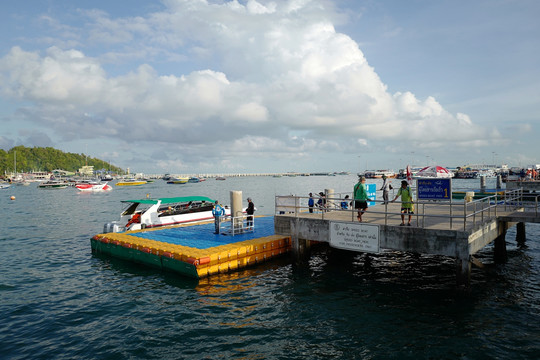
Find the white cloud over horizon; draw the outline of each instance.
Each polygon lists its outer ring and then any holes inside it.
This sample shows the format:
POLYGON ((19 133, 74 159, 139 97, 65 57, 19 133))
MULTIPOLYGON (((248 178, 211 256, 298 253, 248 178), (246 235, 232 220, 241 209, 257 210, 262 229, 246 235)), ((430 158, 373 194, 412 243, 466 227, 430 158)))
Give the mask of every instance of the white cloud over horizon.
MULTIPOLYGON (((316 159, 349 156, 364 152, 375 153, 394 141, 405 144, 400 151, 415 149, 441 150, 445 148, 482 149, 502 143, 503 138, 496 126, 487 128, 462 112, 453 113, 442 106, 433 95, 419 100, 413 90, 391 93, 364 55, 357 42, 346 34, 336 31, 334 21, 343 21, 343 15, 331 2, 322 0, 256 1, 208 1, 166 0, 161 10, 128 17, 114 17, 99 9, 79 10, 84 22, 79 26, 64 24, 51 13, 44 19, 53 28, 47 36, 51 46, 35 49, 26 44, 14 45, 0 57, 0 89, 3 99, 20 103, 19 110, 9 120, 4 116, 3 123, 25 121, 56 143, 110 143, 113 147, 132 148, 130 157, 119 155, 119 167, 142 167, 146 171, 207 171, 226 161, 229 167, 260 172, 275 170, 281 158, 312 162, 316 159), (157 163, 150 155, 157 149, 167 149, 157 163), (137 157, 139 164, 129 164, 137 157)), ((9 144, 9 137, 4 134, 4 143, 9 144)))

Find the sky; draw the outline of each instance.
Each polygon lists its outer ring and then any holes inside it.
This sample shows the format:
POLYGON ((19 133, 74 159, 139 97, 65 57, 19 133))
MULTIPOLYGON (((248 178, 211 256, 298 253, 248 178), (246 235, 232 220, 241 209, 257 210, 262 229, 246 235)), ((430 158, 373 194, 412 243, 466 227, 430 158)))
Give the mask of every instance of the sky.
POLYGON ((470 164, 506 164, 517 167, 540 163, 540 2, 536 0, 233 0, 164 0, 160 1, 60 0, 3 0, 0 5, 0 148, 7 150, 17 145, 53 147, 68 152, 87 154, 133 172, 153 174, 314 172, 335 171, 361 172, 367 169, 398 169, 411 166, 437 165, 455 167, 470 164))

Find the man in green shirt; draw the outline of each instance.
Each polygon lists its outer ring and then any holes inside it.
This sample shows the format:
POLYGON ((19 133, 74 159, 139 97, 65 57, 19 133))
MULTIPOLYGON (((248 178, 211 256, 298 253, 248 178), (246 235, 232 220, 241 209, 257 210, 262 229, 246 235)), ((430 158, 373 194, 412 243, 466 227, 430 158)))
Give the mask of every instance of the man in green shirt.
POLYGON ((407 213, 409 214, 407 226, 411 226, 411 219, 414 212, 413 198, 413 194, 411 189, 406 180, 401 181, 401 186, 396 196, 392 201, 393 203, 401 195, 402 206, 401 204, 401 216, 402 222, 400 226, 405 226, 404 220, 405 216, 404 214, 407 213))
POLYGON ((357 217, 359 222, 362 222, 362 214, 367 210, 368 206, 367 201, 369 200, 367 194, 367 189, 365 184, 366 180, 363 176, 359 176, 358 183, 354 187, 353 195, 354 199, 354 208, 358 209, 358 213, 357 217))

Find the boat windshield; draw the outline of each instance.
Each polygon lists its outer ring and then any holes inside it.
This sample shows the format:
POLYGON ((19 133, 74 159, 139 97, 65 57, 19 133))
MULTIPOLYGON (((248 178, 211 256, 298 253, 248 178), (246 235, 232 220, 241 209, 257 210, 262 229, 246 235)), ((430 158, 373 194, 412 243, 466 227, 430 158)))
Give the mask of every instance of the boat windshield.
POLYGON ((203 201, 190 201, 188 202, 184 202, 172 204, 168 204, 160 206, 158 210, 158 216, 168 216, 207 211, 211 211, 213 208, 213 204, 203 201))
POLYGON ((130 203, 125 209, 122 213, 121 215, 123 216, 130 215, 134 214, 139 204, 140 203, 130 203))

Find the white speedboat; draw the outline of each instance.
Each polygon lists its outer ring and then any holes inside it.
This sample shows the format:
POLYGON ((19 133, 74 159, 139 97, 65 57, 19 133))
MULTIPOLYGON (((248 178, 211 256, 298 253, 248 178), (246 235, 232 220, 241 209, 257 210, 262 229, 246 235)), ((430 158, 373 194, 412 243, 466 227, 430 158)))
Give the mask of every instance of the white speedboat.
MULTIPOLYGON (((128 204, 121 214, 120 220, 105 224, 104 229, 104 233, 138 230, 145 228, 149 228, 187 223, 213 219, 212 211, 215 201, 207 197, 199 196, 190 196, 186 197, 180 197, 132 200, 126 200, 121 202, 128 204)), ((230 209, 225 207, 226 216, 230 216, 230 209)))
POLYGON ((85 182, 87 183, 82 182, 75 185, 75 186, 79 191, 84 192, 99 192, 112 190, 112 187, 106 182, 85 182))

